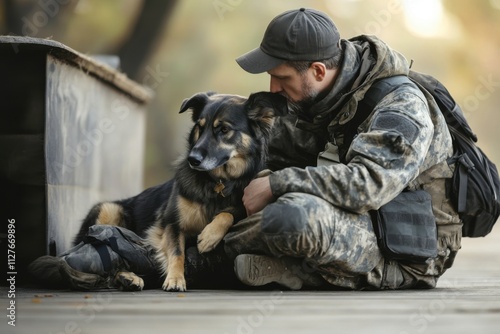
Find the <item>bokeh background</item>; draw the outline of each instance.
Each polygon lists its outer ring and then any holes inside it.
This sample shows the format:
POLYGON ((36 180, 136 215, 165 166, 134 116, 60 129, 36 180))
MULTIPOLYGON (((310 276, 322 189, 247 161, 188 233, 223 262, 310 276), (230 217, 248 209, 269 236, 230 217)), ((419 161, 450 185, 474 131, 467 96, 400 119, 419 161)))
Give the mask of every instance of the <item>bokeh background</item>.
POLYGON ((148 109, 144 183, 145 188, 160 183, 173 175, 172 163, 184 149, 186 136, 190 126, 190 118, 187 114, 179 115, 178 110, 183 99, 201 91, 212 91, 244 95, 270 88, 267 74, 251 75, 240 69, 234 59, 259 44, 266 27, 271 19, 285 10, 303 7, 319 9, 329 14, 336 23, 343 38, 348 38, 361 34, 376 34, 415 63, 412 69, 434 75, 444 83, 462 107, 473 129, 479 135, 479 144, 494 162, 500 163, 498 144, 500 140, 499 115, 500 93, 500 0, 313 0, 307 1, 285 0, 68 0, 1 0, 0 5, 0 35, 23 35, 56 40, 82 53, 90 55, 118 55, 121 60, 121 70, 137 82, 149 87, 156 93, 148 109))

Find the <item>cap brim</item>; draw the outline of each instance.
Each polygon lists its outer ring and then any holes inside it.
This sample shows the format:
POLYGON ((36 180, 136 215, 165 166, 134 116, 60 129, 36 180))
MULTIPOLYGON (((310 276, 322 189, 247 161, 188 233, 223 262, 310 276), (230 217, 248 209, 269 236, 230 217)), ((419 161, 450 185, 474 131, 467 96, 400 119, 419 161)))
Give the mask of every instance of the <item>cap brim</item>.
POLYGON ((259 48, 255 49, 250 51, 237 58, 236 61, 244 70, 250 73, 254 74, 266 72, 280 65, 287 60, 273 57, 264 52, 259 48))

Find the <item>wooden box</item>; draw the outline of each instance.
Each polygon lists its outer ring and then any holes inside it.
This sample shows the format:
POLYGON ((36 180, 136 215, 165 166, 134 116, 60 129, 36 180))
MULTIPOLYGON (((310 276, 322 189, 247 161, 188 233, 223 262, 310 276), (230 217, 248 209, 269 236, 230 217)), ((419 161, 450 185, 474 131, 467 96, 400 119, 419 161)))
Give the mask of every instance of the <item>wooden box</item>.
POLYGON ((0 106, 0 188, 2 193, 0 235, 3 254, 7 254, 8 239, 15 239, 15 271, 21 276, 29 262, 44 254, 58 255, 70 248, 72 240, 88 210, 98 201, 125 198, 139 193, 142 189, 146 107, 152 96, 150 90, 128 79, 125 75, 110 67, 54 41, 36 38, 3 36, 0 40, 0 106), (14 222, 15 231, 6 229, 9 221, 14 222))

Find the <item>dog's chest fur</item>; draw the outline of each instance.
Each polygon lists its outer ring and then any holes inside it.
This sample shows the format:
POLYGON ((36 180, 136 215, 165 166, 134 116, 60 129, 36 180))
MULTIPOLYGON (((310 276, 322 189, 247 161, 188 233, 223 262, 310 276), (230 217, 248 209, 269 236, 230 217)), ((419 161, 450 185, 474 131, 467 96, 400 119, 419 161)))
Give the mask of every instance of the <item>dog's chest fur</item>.
POLYGON ((202 204, 191 201, 179 195, 177 205, 178 209, 179 227, 183 231, 188 235, 196 235, 200 233, 203 229, 209 222, 206 207, 202 204))

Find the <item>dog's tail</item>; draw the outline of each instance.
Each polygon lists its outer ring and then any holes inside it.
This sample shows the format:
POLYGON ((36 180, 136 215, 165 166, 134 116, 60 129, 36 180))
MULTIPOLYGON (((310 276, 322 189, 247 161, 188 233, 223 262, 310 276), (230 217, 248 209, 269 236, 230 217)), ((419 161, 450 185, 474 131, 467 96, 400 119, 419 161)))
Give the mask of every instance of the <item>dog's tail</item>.
POLYGON ((78 233, 73 241, 73 245, 79 244, 84 238, 87 233, 90 226, 97 225, 106 225, 117 226, 126 228, 130 228, 130 222, 129 215, 126 211, 124 206, 119 202, 102 202, 93 206, 83 221, 78 233))

